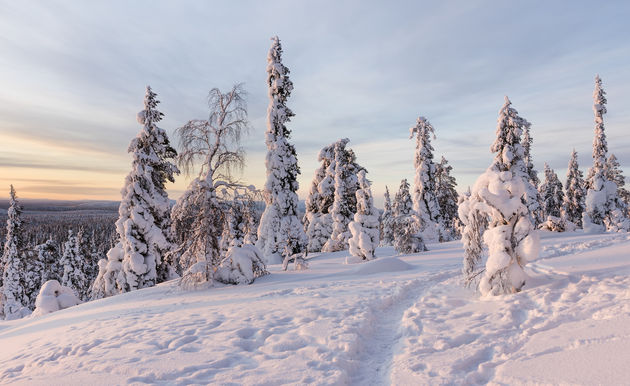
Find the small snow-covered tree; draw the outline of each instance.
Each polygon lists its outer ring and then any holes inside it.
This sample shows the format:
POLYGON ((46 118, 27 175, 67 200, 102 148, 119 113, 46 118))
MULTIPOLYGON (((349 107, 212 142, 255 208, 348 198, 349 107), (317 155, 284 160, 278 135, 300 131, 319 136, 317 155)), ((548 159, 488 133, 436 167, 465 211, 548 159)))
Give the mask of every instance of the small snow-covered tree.
POLYGON ((585 209, 585 196, 586 192, 585 187, 585 182, 583 178, 583 173, 579 170, 578 157, 577 152, 573 149, 568 165, 567 176, 565 186, 564 210, 568 220, 572 222, 578 226, 582 226, 582 215, 585 209))
POLYGON ((585 200, 586 206, 586 213, 583 217, 583 226, 586 231, 601 231, 605 229, 615 231, 626 227, 625 217, 617 207, 617 184, 608 178, 606 165, 608 148, 606 139, 604 123, 604 115, 607 111, 605 106, 607 102, 600 77, 596 75, 595 82, 595 87, 593 95, 594 103, 593 107, 595 124, 595 134, 593 144, 593 166, 589 169, 587 179, 587 191, 585 200))
POLYGON ((37 260, 41 262, 43 266, 42 270, 41 283, 42 284, 50 280, 55 280, 60 281, 63 274, 63 267, 60 267, 59 262, 59 252, 55 243, 52 239, 48 239, 45 243, 36 246, 35 251, 37 254, 37 260))
POLYGON ((328 252, 332 252, 344 250, 348 248, 348 240, 351 235, 347 225, 351 222, 356 211, 356 192, 359 187, 357 173, 364 169, 356 163, 356 156, 352 150, 347 148, 348 139, 345 138, 338 141, 334 144, 334 160, 331 164, 334 168, 334 199, 329 211, 331 215, 332 223, 332 231, 328 240, 322 248, 322 251, 328 252))
POLYGON ((543 207, 543 201, 539 193, 539 185, 540 181, 538 177, 532 161, 531 149, 533 142, 530 131, 531 129, 531 124, 523 118, 523 134, 521 142, 524 154, 523 159, 525 166, 526 172, 529 182, 526 186, 525 201, 534 222, 534 226, 537 226, 543 222, 545 217, 543 207))
POLYGON ((267 119, 266 144, 268 149, 265 162, 267 178, 264 190, 266 206, 260 221, 257 246, 262 250, 263 254, 271 260, 279 261, 278 255, 284 256, 302 252, 306 248, 307 240, 303 227, 298 217, 298 199, 297 195, 298 185, 297 177, 300 173, 295 148, 289 141, 290 131, 286 126, 294 114, 285 104, 293 89, 293 84, 289 78, 289 69, 282 64, 282 49, 279 38, 274 35, 267 59, 267 82, 269 89, 269 105, 267 113, 267 119))
POLYGON ((86 300, 89 292, 89 283, 85 274, 86 264, 86 256, 84 256, 80 243, 80 239, 74 234, 72 230, 68 230, 68 239, 64 244, 63 253, 60 260, 60 264, 63 268, 63 272, 61 284, 63 286, 73 289, 81 300, 86 300))
POLYGON ((484 271, 479 283, 479 289, 482 294, 499 294, 520 291, 525 284, 526 276, 523 268, 528 262, 537 258, 539 251, 539 236, 533 225, 529 210, 524 201, 524 197, 529 181, 523 159, 524 151, 521 141, 522 132, 526 122, 511 105, 510 101, 506 96, 505 103, 499 113, 496 137, 491 149, 495 157, 490 167, 477 180, 468 199, 468 213, 478 213, 489 218, 489 228, 484 232, 483 239, 488 248, 488 257, 484 271))
POLYGON ((381 244, 385 246, 393 245, 393 227, 394 215, 391 200, 390 194, 387 186, 386 185, 384 196, 384 210, 382 214, 381 221, 381 244))
POLYGON ((334 144, 334 143, 323 148, 318 155, 318 159, 322 164, 316 171, 311 186, 310 190, 305 202, 306 212, 303 220, 308 241, 308 251, 312 252, 316 252, 320 251, 332 233, 332 217, 330 213, 330 209, 334 201, 334 144))
POLYGON ((7 320, 18 319, 30 313, 26 307, 28 303, 28 299, 25 293, 24 282, 24 275, 25 271, 24 260, 25 245, 23 236, 22 221, 21 216, 22 212, 22 208, 18 201, 14 187, 11 184, 9 206, 7 213, 7 219, 6 238, 2 258, 2 291, 0 294, 0 300, 2 316, 7 320))
POLYGON ((157 126, 163 115, 157 108, 158 101, 154 92, 147 86, 144 101, 144 109, 138 113, 137 119, 143 128, 131 142, 128 151, 133 157, 131 172, 126 177, 119 209, 119 218, 115 225, 120 240, 108 254, 108 258, 113 258, 103 267, 110 271, 102 273, 102 277, 116 277, 116 284, 105 291, 106 296, 152 286, 170 277, 172 269, 164 264, 164 257, 173 247, 170 231, 170 203, 165 187, 166 182, 174 182, 174 176, 180 172, 171 160, 178 154, 171 145, 165 131, 157 126), (123 270, 121 274, 115 270, 123 270))
POLYGON ((439 227, 442 230, 441 235, 441 241, 447 241, 452 240, 458 237, 458 231, 456 228, 456 223, 458 216, 458 195, 455 188, 457 184, 455 179, 451 174, 452 169, 445 157, 442 157, 440 162, 436 164, 435 175, 435 194, 440 208, 439 227))
POLYGON ((630 203, 630 192, 625 187, 625 179, 623 172, 620 168, 620 164, 615 155, 611 154, 608 158, 606 164, 606 174, 609 181, 614 181, 617 187, 616 204, 618 209, 628 217, 628 211, 630 203))
POLYGON ((393 211, 394 217, 393 226, 394 246, 395 250, 402 254, 415 253, 427 250, 424 241, 420 232, 416 214, 413 209, 413 204, 409 190, 409 184, 406 179, 402 179, 399 190, 396 194, 393 205, 393 211))
POLYGON ((178 237, 179 245, 174 251, 172 260, 177 262, 182 275, 181 284, 186 287, 194 287, 198 285, 212 284, 214 272, 222 260, 219 238, 222 232, 224 220, 224 208, 218 196, 218 189, 230 190, 241 186, 233 180, 232 171, 236 168, 242 168, 244 161, 244 152, 239 143, 242 134, 249 129, 244 91, 240 85, 235 85, 229 92, 223 93, 218 89, 211 90, 209 97, 210 117, 206 120, 192 120, 176 130, 180 138, 181 151, 178 157, 179 164, 188 175, 192 172, 197 161, 201 161, 198 177, 193 180, 186 191, 172 209, 174 232, 178 237))
POLYGON ((349 228, 352 235, 349 241, 349 251, 351 255, 357 257, 361 260, 371 260, 375 258, 375 250, 379 243, 379 214, 373 203, 372 192, 371 194, 370 183, 367 179, 365 170, 361 170, 358 175, 358 180, 360 188, 356 191, 357 207, 357 211, 354 216, 354 220, 349 224, 349 228))
POLYGON ((464 284, 468 287, 477 281, 481 273, 480 264, 482 260, 483 246, 483 235, 488 225, 487 215, 475 207, 477 202, 471 198, 471 191, 468 187, 468 191, 463 195, 459 197, 458 216, 463 225, 462 234, 462 241, 464 248, 463 271, 464 279, 464 284))
POLYGON ((418 117, 415 127, 410 128, 410 140, 416 135, 416 146, 414 164, 416 170, 414 179, 413 202, 414 210, 418 222, 419 230, 422 234, 422 238, 430 242, 439 240, 440 231, 438 227, 439 218, 441 217, 440 208, 436 194, 436 181, 435 177, 436 169, 433 160, 433 148, 431 144, 431 136, 435 136, 435 132, 433 127, 425 117, 418 117))
POLYGON ((562 217, 562 208, 564 200, 564 194, 562 184, 558 178, 557 174, 552 170, 546 162, 544 165, 545 180, 541 186, 540 184, 539 192, 543 201, 543 212, 546 218, 550 216, 558 218, 562 217))

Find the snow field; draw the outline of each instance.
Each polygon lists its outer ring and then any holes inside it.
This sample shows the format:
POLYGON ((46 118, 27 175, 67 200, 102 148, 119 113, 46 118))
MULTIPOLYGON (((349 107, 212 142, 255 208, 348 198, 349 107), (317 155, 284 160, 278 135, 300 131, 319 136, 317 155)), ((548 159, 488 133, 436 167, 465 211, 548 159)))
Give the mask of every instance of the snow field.
POLYGON ((0 322, 0 384, 229 384, 276 385, 280 384, 365 385, 410 384, 513 384, 534 383, 623 384, 628 378, 630 327, 630 242, 627 234, 597 235, 542 233, 542 259, 527 266, 530 278, 521 293, 483 298, 461 286, 461 242, 428 245, 430 252, 395 257, 391 247, 377 249, 377 260, 355 265, 343 265, 347 252, 313 254, 309 271, 281 271, 279 266, 270 266, 271 274, 258 279, 251 285, 218 287, 190 292, 180 290, 172 282, 80 305, 40 317, 0 322))

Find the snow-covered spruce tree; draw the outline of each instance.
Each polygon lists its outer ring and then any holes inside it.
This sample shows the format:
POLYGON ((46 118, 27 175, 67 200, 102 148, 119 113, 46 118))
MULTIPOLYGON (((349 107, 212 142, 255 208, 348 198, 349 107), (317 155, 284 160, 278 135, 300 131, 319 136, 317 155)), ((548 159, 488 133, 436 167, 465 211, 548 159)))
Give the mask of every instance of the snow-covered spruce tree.
POLYGON ((577 152, 573 149, 568 165, 567 175, 565 187, 564 211, 568 220, 572 222, 578 226, 582 226, 582 215, 585 209, 585 204, 584 202, 586 193, 585 186, 585 182, 583 178, 583 173, 579 170, 578 157, 577 152))
POLYGON ((9 206, 7 213, 7 217, 6 240, 4 246, 2 258, 2 291, 0 295, 1 312, 4 319, 9 320, 18 319, 29 314, 29 310, 26 307, 28 299, 25 293, 24 284, 24 254, 25 248, 23 236, 22 221, 21 216, 22 208, 18 201, 14 187, 11 184, 9 206))
POLYGON ((469 211, 476 211, 489 218, 489 228, 484 232, 483 239, 488 248, 488 257, 483 275, 479 283, 479 289, 482 295, 507 293, 520 291, 525 284, 526 276, 523 268, 528 262, 537 258, 540 250, 538 233, 534 228, 529 211, 523 199, 529 183, 523 158, 524 150, 520 140, 525 122, 511 106, 511 102, 506 96, 505 103, 499 113, 496 139, 490 150, 496 154, 492 164, 477 180, 471 192, 469 211))
POLYGON ((534 226, 537 226, 543 222, 545 218, 543 207, 543 201, 539 193, 539 185, 540 181, 537 175, 537 171, 534 167, 531 154, 531 147, 533 143, 533 140, 530 133, 531 128, 531 124, 527 121, 523 119, 523 135, 521 143, 523 148, 524 154, 523 159, 530 184, 526 185, 525 201, 534 222, 534 226))
POLYGON ((61 281, 61 277, 63 274, 62 268, 59 264, 59 252, 57 249, 56 244, 52 239, 48 239, 45 243, 36 246, 35 250, 38 256, 37 260, 41 262, 43 266, 42 270, 41 283, 42 284, 50 280, 54 280, 61 281))
POLYGON ((63 268, 63 273, 60 285, 73 289, 80 300, 87 300, 89 291, 89 283, 85 274, 86 266, 86 257, 83 253, 79 238, 74 234, 72 230, 68 230, 68 240, 64 243, 63 252, 60 260, 60 264, 63 268))
POLYGON ((483 246, 483 235, 488 225, 487 215, 475 207, 477 201, 471 199, 471 191, 469 187, 467 191, 464 195, 459 197, 458 204, 459 202, 458 210, 459 218, 463 225, 462 234, 462 242, 464 247, 463 272, 464 278, 463 282, 468 287, 477 282, 481 273, 480 264, 482 260, 483 246))
POLYGON ((617 191, 617 186, 614 181, 610 181, 607 176, 606 169, 606 165, 608 149, 607 144, 603 116, 607 111, 605 106, 607 102, 600 77, 596 76, 593 96, 594 102, 593 106, 595 126, 595 134, 593 144, 593 166, 589 169, 587 179, 587 191, 585 200, 586 208, 586 213, 583 217, 583 226, 586 232, 594 232, 607 230, 617 230, 620 218, 620 212, 615 210, 617 199, 616 195, 617 191))
POLYGON ((615 182, 617 186, 617 208, 627 215, 628 211, 628 207, 630 203, 630 193, 625 187, 625 179, 623 172, 620 168, 620 164, 615 154, 611 154, 608 158, 606 164, 606 172, 608 180, 615 182))
POLYGON ((349 240, 349 251, 352 256, 359 258, 359 260, 371 260, 375 258, 375 250, 379 243, 379 212, 374 206, 370 187, 370 183, 367 179, 365 170, 361 170, 358 175, 358 180, 360 188, 356 191, 357 206, 357 210, 354 216, 354 221, 350 222, 349 227, 352 236, 349 240))
POLYGON ((31 310, 33 310, 35 306, 35 300, 43 283, 42 278, 45 274, 44 270, 45 270, 44 262, 41 260, 37 250, 33 248, 29 248, 25 251, 24 258, 24 271, 22 274, 24 282, 24 292, 25 296, 28 301, 24 304, 31 310))
POLYGON ((267 83, 269 87, 268 95, 270 100, 267 113, 267 128, 265 141, 267 146, 266 165, 267 180, 264 189, 264 194, 266 206, 259 225, 257 246, 261 249, 265 257, 271 262, 279 262, 282 256, 291 255, 305 251, 307 240, 303 227, 298 217, 298 198, 296 193, 299 186, 296 178, 300 174, 295 147, 289 142, 290 130, 285 126, 294 114, 285 104, 293 89, 293 84, 289 78, 289 69, 282 64, 282 48, 277 35, 272 39, 272 43, 267 60, 267 83))
POLYGON ((433 161, 433 148, 431 144, 431 136, 435 136, 434 128, 425 117, 418 117, 416 125, 410 129, 410 140, 416 135, 416 146, 414 164, 416 170, 414 179, 413 202, 414 211, 417 217, 419 228, 423 239, 429 242, 435 242, 439 240, 441 231, 438 225, 441 216, 440 209, 436 193, 435 165, 433 161))
POLYGON ((106 271, 99 276, 106 278, 109 284, 103 292, 106 296, 152 286, 171 277, 173 270, 164 263, 164 257, 173 247, 170 231, 170 204, 165 186, 168 181, 173 182, 174 176, 180 171, 170 160, 175 158, 177 153, 170 143, 165 131, 156 125, 162 118, 163 114, 157 110, 158 101, 154 92, 147 86, 144 101, 144 109, 138 113, 137 119, 143 128, 131 142, 128 151, 133 157, 131 172, 126 177, 119 209, 119 218, 115 225, 120 240, 108 253, 108 262, 105 266, 106 271))
POLYGON ((564 194, 562 184, 554 170, 550 168, 546 162, 544 168, 545 179, 543 183, 539 188, 539 192, 543 201, 543 212, 546 220, 549 216, 559 218, 562 216, 562 208, 564 200, 564 194))
POLYGON ((402 254, 414 253, 428 250, 427 249, 421 234, 418 230, 419 225, 413 208, 413 204, 409 190, 410 186, 406 179, 402 179, 399 190, 396 194, 393 205, 393 234, 394 240, 393 244, 396 251, 402 254))
POLYGON ((330 164, 334 167, 334 200, 332 205, 329 210, 332 221, 332 231, 328 240, 322 248, 323 252, 332 252, 344 250, 348 249, 348 239, 352 236, 347 226, 352 220, 356 211, 356 192, 359 188, 359 184, 357 175, 359 171, 364 169, 356 163, 356 156, 352 150, 346 147, 349 140, 347 138, 337 141, 334 145, 334 162, 330 164))
POLYGON ((380 227, 381 231, 381 245, 386 246, 393 245, 393 227, 394 215, 391 200, 390 194, 387 186, 386 185, 384 196, 384 210, 382 214, 380 227))
POLYGON ((240 185, 233 180, 232 171, 244 165, 244 152, 240 145, 241 135, 249 130, 246 103, 241 85, 235 85, 229 92, 223 93, 217 88, 210 91, 209 99, 210 115, 208 120, 192 120, 176 130, 180 140, 181 150, 177 161, 187 174, 191 174, 197 161, 201 161, 198 177, 194 179, 172 210, 174 233, 178 238, 179 246, 173 251, 174 259, 182 272, 181 285, 185 287, 193 287, 213 284, 215 271, 221 262, 221 253, 219 239, 222 232, 224 220, 224 208, 217 194, 219 189, 232 190, 240 185))
POLYGON ((455 178, 451 174, 452 169, 445 157, 442 157, 440 162, 436 164, 435 183, 435 193, 440 209, 439 224, 442 231, 442 237, 443 241, 448 241, 460 237, 456 227, 456 223, 458 216, 458 195, 455 188, 457 185, 455 178))
POLYGON ((322 164, 316 171, 305 203, 306 211, 303 221, 308 241, 308 252, 319 252, 332 233, 332 218, 330 213, 330 209, 334 201, 334 143, 323 148, 318 155, 318 160, 322 164))

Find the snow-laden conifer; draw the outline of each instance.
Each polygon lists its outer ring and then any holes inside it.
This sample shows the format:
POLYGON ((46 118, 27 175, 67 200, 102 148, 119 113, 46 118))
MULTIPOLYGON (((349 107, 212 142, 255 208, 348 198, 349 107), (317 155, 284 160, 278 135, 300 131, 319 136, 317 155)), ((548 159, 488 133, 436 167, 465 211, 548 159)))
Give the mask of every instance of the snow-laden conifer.
POLYGON ((608 150, 604 122, 604 114, 607 112, 606 107, 607 102, 600 77, 596 75, 593 96, 594 103, 593 105, 595 128, 595 133, 593 143, 593 166, 589 169, 587 179, 587 191, 585 201, 586 207, 586 211, 583 217, 583 226, 586 231, 591 231, 616 230, 619 226, 620 216, 620 212, 616 210, 617 194, 617 186, 614 181, 609 181, 606 171, 606 163, 608 150))
POLYGON ((290 131, 286 126, 294 114, 285 104, 293 89, 293 84, 289 78, 289 69, 282 64, 282 49, 279 38, 275 35, 272 39, 272 43, 267 59, 267 78, 269 101, 267 113, 267 128, 265 141, 267 146, 266 165, 267 180, 264 189, 266 207, 263 213, 258 230, 258 240, 257 245, 266 257, 278 261, 278 255, 290 255, 301 252, 306 248, 307 240, 303 227, 298 217, 298 198, 296 193, 299 187, 297 177, 300 173, 295 148, 289 141, 290 131))
POLYGON ((572 222, 578 226, 582 226, 582 215, 585 209, 585 194, 586 196, 585 183, 582 172, 579 168, 577 153, 574 148, 569 159, 565 188, 564 211, 568 220, 572 222))
POLYGON ((137 119, 143 128, 131 142, 128 151, 133 156, 132 169, 125 179, 125 184, 121 191, 122 197, 119 209, 119 218, 115 225, 120 240, 108 253, 108 262, 105 266, 106 272, 102 272, 102 277, 116 278, 114 285, 105 292, 106 296, 155 285, 159 281, 168 279, 171 275, 171 269, 164 264, 164 257, 173 247, 170 231, 170 204, 165 187, 166 182, 174 182, 174 176, 180 172, 171 160, 177 155, 175 149, 171 146, 165 131, 157 126, 163 115, 157 108, 158 101, 154 92, 147 86, 144 101, 144 109, 138 113, 137 119))
MULTIPOLYGON (((499 113, 496 137, 491 149, 495 157, 490 167, 477 180, 471 192, 467 211, 476 211, 489 218, 489 228, 484 232, 483 239, 488 248, 488 257, 484 271, 479 283, 479 289, 482 294, 496 294, 520 291, 524 285, 527 277, 523 269, 526 264, 539 256, 539 234, 534 228, 528 208, 524 202, 524 197, 529 181, 523 159, 524 151, 521 141, 522 132, 526 122, 511 105, 507 96, 505 102, 499 113)), ((466 213, 459 212, 466 218, 466 213)))
POLYGON ((545 181, 540 185, 539 190, 540 195, 543 201, 543 212, 546 220, 549 216, 559 218, 562 216, 562 209, 564 201, 564 194, 562 184, 554 170, 550 168, 548 164, 545 162, 544 167, 545 181))
POLYGON ((523 159, 525 166, 527 175, 529 182, 526 186, 525 198, 526 204, 532 217, 534 222, 534 226, 537 226, 544 221, 543 201, 539 193, 539 187, 540 181, 537 175, 537 171, 534 167, 531 152, 531 148, 533 141, 530 131, 531 131, 531 124, 527 121, 523 119, 523 134, 521 144, 522 145, 524 154, 523 159))
POLYGON ((315 173, 305 204, 306 208, 306 212, 303 220, 308 241, 308 252, 319 252, 332 234, 332 218, 330 210, 334 201, 334 172, 335 168, 334 159, 334 143, 323 148, 318 155, 318 161, 322 163, 315 173))
POLYGON ((177 161, 189 175, 200 160, 201 161, 198 177, 191 182, 187 190, 172 209, 174 232, 178 239, 179 246, 173 252, 174 260, 182 273, 181 285, 188 287, 212 284, 215 272, 222 259, 219 240, 224 225, 224 206, 218 196, 218 190, 232 190, 242 186, 233 181, 232 170, 244 166, 244 152, 240 145, 241 135, 249 129, 244 91, 240 85, 235 85, 229 92, 223 93, 216 88, 211 91, 209 97, 210 117, 206 120, 192 120, 176 130, 182 147, 177 161))
POLYGON ((413 203, 414 209, 419 225, 419 230, 422 234, 422 238, 428 242, 434 242, 439 240, 440 232, 438 225, 440 214, 440 209, 436 193, 435 165, 433 161, 433 148, 431 144, 431 136, 435 136, 435 132, 433 127, 425 117, 418 117, 415 126, 410 128, 410 139, 416 138, 416 145, 414 162, 415 170, 413 197, 413 203))
POLYGON ((393 225, 394 247, 396 251, 402 254, 414 253, 428 250, 427 249, 419 229, 419 224, 417 220, 417 216, 413 209, 413 202, 409 190, 410 186, 406 179, 402 179, 398 192, 396 193, 393 205, 393 214, 394 218, 393 225))
POLYGON ((63 270, 62 279, 60 285, 73 289, 77 295, 81 300, 87 300, 89 291, 89 283, 85 274, 86 266, 86 257, 83 253, 79 237, 71 230, 69 230, 67 240, 64 244, 63 253, 60 260, 60 264, 63 270))
POLYGON ((452 169, 445 157, 442 157, 440 162, 436 164, 435 175, 435 195, 440 209, 439 224, 439 229, 441 229, 441 241, 447 241, 455 239, 459 236, 456 226, 456 222, 458 217, 458 195, 456 189, 457 184, 455 178, 451 174, 452 169))
POLYGON ((607 180, 614 182, 617 188, 616 193, 609 199, 611 200, 610 205, 611 213, 606 220, 607 229, 611 231, 626 231, 630 230, 630 221, 628 213, 628 203, 630 196, 630 192, 625 189, 625 178, 615 155, 612 154, 606 159, 605 172, 607 180))
POLYGON ((393 245, 393 227, 394 215, 391 200, 390 194, 387 186, 386 185, 384 196, 384 210, 382 214, 380 227, 381 231, 381 245, 386 246, 393 245))
POLYGON ((333 203, 329 210, 332 221, 332 231, 328 240, 322 248, 322 251, 329 252, 344 250, 348 248, 348 239, 352 236, 347 226, 352 220, 356 211, 356 192, 359 187, 357 173, 364 169, 356 163, 356 156, 352 150, 346 147, 349 140, 345 138, 338 141, 334 144, 334 161, 330 163, 334 170, 334 198, 333 203))
POLYGON ((18 201, 14 187, 11 184, 10 191, 9 207, 7 211, 7 217, 6 240, 4 244, 2 259, 2 291, 0 294, 0 300, 2 316, 7 320, 19 319, 31 313, 26 306, 28 302, 24 287, 24 277, 25 269, 24 260, 25 244, 23 236, 22 221, 21 216, 22 212, 22 208, 18 201))
POLYGON ((367 179, 365 170, 361 170, 358 174, 359 189, 356 191, 357 209, 354 217, 354 221, 350 222, 349 227, 352 236, 349 240, 349 251, 351 255, 357 257, 361 260, 371 260, 375 258, 375 250, 379 244, 379 213, 373 204, 373 199, 370 187, 370 183, 367 179))
POLYGON ((464 249, 463 267, 462 271, 464 278, 464 285, 469 286, 478 282, 479 276, 482 272, 480 265, 482 260, 483 246, 483 235, 488 225, 487 215, 475 206, 479 203, 471 198, 472 195, 469 187, 467 192, 458 199, 458 212, 459 218, 463 225, 462 233, 462 242, 464 249))

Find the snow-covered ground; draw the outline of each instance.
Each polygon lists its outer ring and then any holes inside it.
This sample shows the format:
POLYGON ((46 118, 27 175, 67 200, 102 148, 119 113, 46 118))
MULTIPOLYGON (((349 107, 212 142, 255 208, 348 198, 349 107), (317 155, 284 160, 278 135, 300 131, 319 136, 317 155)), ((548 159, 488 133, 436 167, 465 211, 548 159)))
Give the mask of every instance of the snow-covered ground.
POLYGON ((313 384, 398 385, 484 383, 513 384, 629 384, 630 374, 630 236, 623 234, 587 235, 576 233, 554 234, 544 232, 542 258, 527 267, 530 278, 522 293, 481 299, 473 291, 460 287, 461 242, 429 245, 431 252, 395 257, 392 248, 379 248, 376 261, 355 265, 344 265, 346 252, 315 255, 308 270, 282 272, 279 266, 270 266, 271 274, 248 286, 227 286, 185 293, 171 283, 80 305, 47 315, 14 321, 0 321, 0 383, 84 385, 109 384, 313 384))

